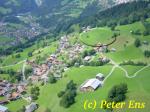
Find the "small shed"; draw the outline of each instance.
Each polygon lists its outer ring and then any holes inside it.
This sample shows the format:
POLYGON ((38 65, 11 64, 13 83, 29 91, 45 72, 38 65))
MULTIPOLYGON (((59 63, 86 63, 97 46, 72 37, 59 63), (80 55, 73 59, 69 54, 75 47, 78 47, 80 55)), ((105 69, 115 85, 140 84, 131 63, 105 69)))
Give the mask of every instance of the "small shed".
POLYGON ((96 76, 96 80, 97 78, 98 80, 103 81, 104 79, 104 75, 102 73, 98 73, 96 76))

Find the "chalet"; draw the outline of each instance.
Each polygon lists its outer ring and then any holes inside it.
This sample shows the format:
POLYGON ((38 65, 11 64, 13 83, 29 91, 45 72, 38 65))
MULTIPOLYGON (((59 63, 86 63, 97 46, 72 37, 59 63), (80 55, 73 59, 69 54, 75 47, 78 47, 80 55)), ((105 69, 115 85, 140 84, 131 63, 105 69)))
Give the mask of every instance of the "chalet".
POLYGON ((116 49, 115 48, 111 48, 112 53, 113 52, 116 52, 116 49))
POLYGON ((8 108, 4 106, 0 105, 0 112, 8 112, 8 108))
POLYGON ((94 47, 95 51, 100 52, 106 52, 107 50, 107 46, 102 44, 103 45, 97 45, 101 47, 95 47, 95 49, 94 47))
POLYGON ((32 102, 31 104, 25 107, 26 108, 25 112, 31 112, 35 111, 38 107, 38 105, 36 103, 32 102))
POLYGON ((91 56, 86 56, 84 59, 84 61, 90 61, 91 60, 91 56))
POLYGON ((17 86, 17 92, 19 93, 23 93, 24 92, 26 88, 25 85, 21 85, 17 86))
POLYGON ((35 75, 39 76, 43 74, 43 72, 41 68, 34 68, 34 70, 33 70, 35 75))
POLYGON ((86 81, 81 85, 80 90, 80 91, 85 92, 90 92, 95 91, 98 87, 102 85, 102 81, 99 80, 95 78, 91 79, 90 79, 86 81))
POLYGON ((27 96, 26 98, 28 102, 31 102, 32 101, 32 97, 31 96, 27 96))
POLYGON ((10 95, 12 96, 8 99, 12 101, 15 100, 16 100, 20 98, 20 94, 16 92, 14 92, 10 95))
POLYGON ((82 29, 84 33, 90 31, 91 30, 91 26, 86 26, 88 27, 83 27, 82 29))
POLYGON ((34 83, 38 82, 39 81, 39 77, 34 75, 33 76, 29 76, 28 79, 32 81, 34 83))
POLYGON ((145 45, 148 45, 149 44, 148 41, 143 41, 144 46, 145 45))
POLYGON ((12 84, 4 80, 2 81, 1 79, 0 84, 0 96, 5 96, 13 90, 17 89, 16 88, 16 85, 14 84, 12 84))
POLYGON ((47 75, 43 75, 43 77, 42 75, 40 80, 45 81, 43 82, 48 82, 49 78, 47 75))
POLYGON ((105 57, 100 57, 99 60, 100 61, 104 63, 111 61, 107 58, 105 57))

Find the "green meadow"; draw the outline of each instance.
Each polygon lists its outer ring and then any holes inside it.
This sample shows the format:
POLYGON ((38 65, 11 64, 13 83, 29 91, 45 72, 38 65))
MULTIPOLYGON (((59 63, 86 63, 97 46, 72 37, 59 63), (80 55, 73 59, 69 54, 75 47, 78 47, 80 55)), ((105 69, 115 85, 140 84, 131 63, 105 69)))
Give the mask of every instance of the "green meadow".
MULTIPOLYGON (((124 72, 118 68, 115 69, 115 70, 109 78, 108 78, 103 86, 104 87, 99 88, 94 92, 84 93, 80 92, 79 89, 80 85, 86 80, 90 78, 94 78, 97 73, 103 73, 106 77, 110 71, 112 67, 107 65, 108 66, 98 67, 90 67, 76 68, 72 68, 65 73, 65 77, 57 82, 56 84, 52 84, 52 85, 49 84, 41 87, 41 91, 38 102, 40 105, 39 109, 36 111, 39 112, 46 110, 48 108, 52 110, 54 112, 61 112, 59 111, 68 112, 74 112, 78 111, 83 112, 85 111, 83 107, 84 103, 84 101, 88 100, 91 101, 96 100, 99 105, 101 101, 106 99, 108 94, 108 92, 113 85, 123 83, 127 83, 129 91, 128 89, 127 99, 126 101, 128 104, 128 101, 133 100, 144 102, 146 102, 146 106, 147 104, 148 106, 149 104, 148 100, 150 96, 149 94, 150 90, 149 89, 148 82, 150 81, 148 73, 150 72, 149 69, 146 69, 146 70, 139 73, 136 78, 130 79, 129 79, 126 77, 124 72), (65 109, 59 106, 59 101, 61 100, 57 97, 57 93, 62 90, 64 90, 66 85, 69 80, 73 80, 77 85, 78 89, 78 94, 76 98, 76 103, 69 108, 67 109, 65 109)), ((125 66, 126 69, 130 75, 131 75, 137 71, 137 70, 142 68, 142 66, 140 67, 125 66)), ((96 112, 103 111, 101 112, 105 111, 101 109, 100 108, 99 106, 94 110, 88 109, 87 112, 96 112)), ((142 110, 145 112, 150 112, 148 111, 149 107, 147 106, 146 107, 146 108, 142 110)), ((139 110, 137 109, 136 109, 132 111, 132 109, 127 109, 127 111, 129 111, 133 112, 139 110)), ((114 111, 117 112, 117 111, 118 110, 114 111)))
POLYGON ((92 29, 90 31, 81 33, 80 37, 79 37, 81 41, 82 41, 88 44, 92 45, 101 44, 101 43, 104 44, 110 43, 112 40, 112 38, 111 38, 113 34, 113 32, 108 28, 96 28, 92 29))

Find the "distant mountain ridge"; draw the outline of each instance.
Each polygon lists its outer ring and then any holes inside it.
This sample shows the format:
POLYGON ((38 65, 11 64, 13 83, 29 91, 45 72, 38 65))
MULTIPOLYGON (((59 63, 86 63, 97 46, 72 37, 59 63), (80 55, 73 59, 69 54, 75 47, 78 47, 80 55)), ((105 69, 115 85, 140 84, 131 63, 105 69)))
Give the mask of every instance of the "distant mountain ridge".
MULTIPOLYGON (((0 16, 3 17, 12 15, 16 15, 20 13, 24 13, 31 12, 31 14, 32 14, 45 17, 46 16, 52 15, 56 16, 60 14, 61 15, 68 16, 72 18, 72 17, 76 17, 80 15, 87 6, 90 6, 90 4, 97 3, 98 3, 96 7, 97 7, 97 10, 102 10, 102 9, 110 7, 114 5, 131 1, 134 1, 132 0, 10 0, 8 1, 4 0, 0 0, 0 16)), ((93 13, 95 13, 94 11, 93 13)))

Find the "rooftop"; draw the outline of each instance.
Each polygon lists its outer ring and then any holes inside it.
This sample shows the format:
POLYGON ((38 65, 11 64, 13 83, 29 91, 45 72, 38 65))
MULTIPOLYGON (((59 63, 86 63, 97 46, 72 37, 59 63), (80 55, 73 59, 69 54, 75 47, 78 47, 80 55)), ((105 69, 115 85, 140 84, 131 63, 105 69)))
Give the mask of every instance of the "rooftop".
POLYGON ((85 82, 81 88, 92 87, 94 89, 96 89, 101 83, 102 85, 102 82, 95 78, 91 79, 90 79, 85 82))
POLYGON ((101 78, 105 76, 101 73, 99 73, 95 76, 98 77, 100 77, 101 78))
POLYGON ((4 106, 0 105, 0 112, 3 111, 1 112, 8 110, 8 108, 4 106))

